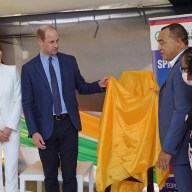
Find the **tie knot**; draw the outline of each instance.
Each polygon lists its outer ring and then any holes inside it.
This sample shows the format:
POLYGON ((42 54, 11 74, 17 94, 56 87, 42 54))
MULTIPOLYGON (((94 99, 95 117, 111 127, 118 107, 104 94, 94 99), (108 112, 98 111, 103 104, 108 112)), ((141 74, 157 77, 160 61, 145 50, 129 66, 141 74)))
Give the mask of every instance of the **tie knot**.
POLYGON ((52 57, 49 57, 48 61, 49 59, 49 62, 52 62, 52 57))

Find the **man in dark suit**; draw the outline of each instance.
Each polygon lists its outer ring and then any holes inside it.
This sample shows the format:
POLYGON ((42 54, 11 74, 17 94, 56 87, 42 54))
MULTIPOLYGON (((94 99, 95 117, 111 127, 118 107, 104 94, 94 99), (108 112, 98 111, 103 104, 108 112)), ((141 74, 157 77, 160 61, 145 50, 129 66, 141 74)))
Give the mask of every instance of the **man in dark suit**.
POLYGON ((102 80, 91 83, 87 83, 81 75, 76 61, 75 57, 58 52, 59 44, 59 39, 57 31, 51 26, 47 25, 42 25, 37 32, 38 41, 40 48, 40 54, 25 64, 23 65, 21 78, 22 90, 22 100, 23 110, 28 128, 29 134, 33 139, 34 143, 38 148, 40 157, 43 167, 45 178, 45 186, 46 192, 59 192, 59 186, 57 178, 58 174, 58 152, 61 160, 61 166, 63 181, 63 192, 77 192, 76 170, 78 150, 78 133, 81 129, 80 119, 75 91, 76 90, 81 94, 90 94, 102 92, 107 85, 108 78, 104 77, 102 80))
POLYGON ((172 67, 171 71, 162 87, 161 87, 159 95, 159 128, 160 138, 162 149, 159 155, 158 162, 158 167, 165 171, 169 169, 169 164, 171 164, 173 169, 175 179, 177 187, 179 192, 187 192, 192 191, 192 172, 190 168, 188 156, 188 138, 189 134, 185 124, 185 117, 192 105, 192 87, 185 84, 182 78, 182 74, 180 69, 181 65, 181 61, 183 52, 188 46, 188 36, 187 32, 183 26, 179 24, 171 24, 162 28, 158 37, 159 47, 160 52, 164 60, 169 61, 172 67))

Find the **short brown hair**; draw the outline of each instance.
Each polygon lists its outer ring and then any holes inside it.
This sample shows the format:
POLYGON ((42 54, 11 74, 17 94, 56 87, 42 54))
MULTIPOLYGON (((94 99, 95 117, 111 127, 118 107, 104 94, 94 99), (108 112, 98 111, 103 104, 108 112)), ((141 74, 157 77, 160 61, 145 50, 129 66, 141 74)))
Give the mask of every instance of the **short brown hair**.
MULTIPOLYGON (((1 47, 0 46, 0 50, 3 54, 3 51, 1 47)), ((4 65, 4 63, 1 59, 1 63, 3 63, 4 65)))
POLYGON ((167 29, 169 29, 171 33, 170 34, 171 38, 176 39, 176 38, 180 38, 185 45, 188 45, 188 34, 186 30, 182 25, 177 23, 173 23, 173 24, 168 25, 162 28, 161 31, 167 29))
POLYGON ((43 42, 45 39, 45 33, 47 29, 53 30, 57 30, 55 28, 49 25, 42 25, 42 27, 41 25, 37 31, 37 38, 42 40, 43 42))

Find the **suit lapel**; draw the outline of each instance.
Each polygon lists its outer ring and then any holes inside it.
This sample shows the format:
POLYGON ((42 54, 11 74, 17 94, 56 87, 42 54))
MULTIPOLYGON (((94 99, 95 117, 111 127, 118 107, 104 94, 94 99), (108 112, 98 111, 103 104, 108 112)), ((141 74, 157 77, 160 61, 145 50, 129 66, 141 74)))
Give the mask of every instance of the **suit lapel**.
POLYGON ((35 70, 40 77, 42 81, 42 82, 45 86, 45 87, 49 92, 52 96, 51 91, 48 81, 47 77, 44 70, 43 65, 40 59, 40 55, 38 55, 34 63, 34 66, 35 70))
POLYGON ((174 70, 178 64, 179 60, 181 59, 183 54, 181 54, 177 60, 174 65, 171 69, 164 83, 161 87, 161 89, 164 87, 166 87, 166 85, 170 78, 174 70))
POLYGON ((60 68, 60 72, 62 83, 62 87, 64 88, 65 83, 67 79, 67 75, 66 77, 67 74, 65 73, 66 71, 66 65, 67 67, 66 62, 60 54, 57 54, 58 59, 60 68))
POLYGON ((5 86, 6 86, 6 77, 10 76, 7 74, 6 75, 6 71, 3 65, 1 63, 0 66, 0 78, 1 76, 0 81, 0 98, 2 94, 5 86))

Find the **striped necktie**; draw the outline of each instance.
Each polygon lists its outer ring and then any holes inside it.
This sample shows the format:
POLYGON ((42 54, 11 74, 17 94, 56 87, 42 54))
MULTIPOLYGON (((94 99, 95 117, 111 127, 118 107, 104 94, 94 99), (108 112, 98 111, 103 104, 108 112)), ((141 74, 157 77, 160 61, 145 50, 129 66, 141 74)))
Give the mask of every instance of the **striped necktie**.
POLYGON ((61 102, 61 100, 59 90, 58 84, 55 71, 53 67, 52 61, 52 57, 49 57, 49 70, 51 79, 52 93, 54 108, 54 112, 56 115, 60 115, 62 111, 61 102))

